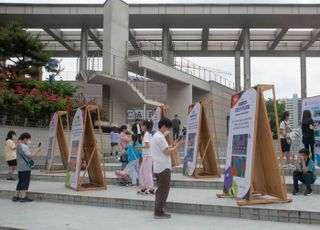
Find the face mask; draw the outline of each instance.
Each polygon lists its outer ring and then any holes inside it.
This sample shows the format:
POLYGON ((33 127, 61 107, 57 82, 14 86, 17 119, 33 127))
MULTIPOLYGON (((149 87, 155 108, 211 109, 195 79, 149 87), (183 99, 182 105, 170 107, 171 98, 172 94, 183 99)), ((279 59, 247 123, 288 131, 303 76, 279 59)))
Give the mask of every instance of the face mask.
POLYGON ((27 143, 27 145, 31 145, 32 142, 30 141, 32 140, 28 140, 27 143))

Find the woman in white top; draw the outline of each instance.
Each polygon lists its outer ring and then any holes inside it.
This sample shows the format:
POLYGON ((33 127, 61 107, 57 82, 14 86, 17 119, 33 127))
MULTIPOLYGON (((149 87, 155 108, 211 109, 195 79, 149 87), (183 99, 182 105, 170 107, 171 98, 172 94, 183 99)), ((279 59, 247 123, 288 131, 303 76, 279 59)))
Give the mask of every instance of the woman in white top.
POLYGON ((150 122, 146 120, 147 121, 143 121, 141 125, 141 129, 143 133, 143 137, 142 146, 140 147, 134 147, 138 150, 142 150, 142 163, 140 169, 140 179, 141 189, 137 192, 143 194, 154 194, 153 176, 152 169, 152 163, 153 165, 152 159, 152 155, 150 151, 150 144, 152 136, 150 135, 151 124, 150 122))
POLYGON ((290 134, 291 130, 289 126, 289 119, 290 115, 288 111, 285 111, 282 115, 281 119, 280 128, 280 135, 281 147, 283 155, 286 155, 286 160, 287 164, 284 165, 285 168, 289 167, 293 167, 293 165, 290 165, 290 155, 291 141, 290 134))
POLYGON ((16 155, 16 146, 15 142, 16 138, 16 133, 12 130, 8 132, 7 137, 5 143, 5 156, 7 163, 9 167, 9 171, 7 176, 7 180, 14 181, 13 174, 16 169, 17 164, 16 155))

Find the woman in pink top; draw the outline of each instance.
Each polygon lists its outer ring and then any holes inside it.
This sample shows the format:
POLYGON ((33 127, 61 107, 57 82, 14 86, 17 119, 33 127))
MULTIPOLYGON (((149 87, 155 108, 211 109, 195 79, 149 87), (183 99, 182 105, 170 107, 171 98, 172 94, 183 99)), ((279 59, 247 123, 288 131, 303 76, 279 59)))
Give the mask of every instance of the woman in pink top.
POLYGON ((120 146, 120 161, 122 164, 122 171, 125 168, 128 163, 128 157, 126 153, 127 148, 130 143, 130 139, 126 134, 127 130, 127 126, 126 125, 122 125, 120 128, 119 144, 120 146))

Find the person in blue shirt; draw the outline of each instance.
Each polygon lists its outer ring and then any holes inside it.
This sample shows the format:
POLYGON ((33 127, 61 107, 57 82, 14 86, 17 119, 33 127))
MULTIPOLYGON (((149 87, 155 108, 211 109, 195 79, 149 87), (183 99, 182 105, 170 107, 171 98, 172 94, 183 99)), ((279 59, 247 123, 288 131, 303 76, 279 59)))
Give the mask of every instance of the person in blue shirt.
POLYGON ((131 177, 132 186, 136 186, 137 184, 139 172, 139 159, 140 159, 142 155, 142 151, 139 151, 134 148, 137 147, 142 147, 140 135, 135 134, 133 135, 132 136, 132 143, 128 145, 127 151, 128 159, 129 163, 128 164, 130 177, 131 177))
POLYGON ((309 151, 304 148, 299 151, 299 159, 297 163, 295 165, 296 170, 293 172, 293 176, 294 188, 293 195, 295 195, 299 193, 298 182, 299 180, 304 184, 306 185, 306 190, 304 194, 305 195, 307 196, 313 193, 312 192, 311 184, 314 184, 316 180, 317 179, 315 166, 313 162, 309 157, 309 151))

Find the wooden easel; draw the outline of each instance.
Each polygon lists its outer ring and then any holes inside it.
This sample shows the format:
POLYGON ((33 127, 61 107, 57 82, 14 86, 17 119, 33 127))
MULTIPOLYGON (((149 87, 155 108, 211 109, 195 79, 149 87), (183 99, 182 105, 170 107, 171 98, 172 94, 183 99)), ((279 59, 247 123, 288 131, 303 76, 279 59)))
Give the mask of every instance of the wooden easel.
POLYGON ((84 124, 82 138, 82 142, 80 158, 80 164, 85 164, 85 169, 81 176, 81 167, 78 167, 78 184, 76 189, 77 191, 106 189, 106 184, 105 180, 106 176, 105 173, 105 169, 103 173, 102 170, 100 158, 99 149, 95 139, 93 125, 91 116, 92 112, 96 112, 98 116, 99 127, 100 143, 102 148, 102 136, 99 107, 96 105, 87 105, 83 107, 84 113, 84 124), (86 178, 87 172, 89 177, 89 183, 83 182, 86 178))
POLYGON ((207 99, 200 102, 201 106, 201 110, 199 130, 198 131, 199 135, 198 140, 198 149, 196 159, 196 165, 194 174, 195 178, 217 178, 221 177, 220 164, 219 160, 218 151, 213 148, 212 138, 210 130, 208 125, 206 113, 205 106, 208 106, 212 108, 213 123, 213 127, 215 134, 214 139, 215 137, 215 144, 217 148, 217 139, 213 107, 212 100, 207 99))
MULTIPOLYGON (((276 122, 278 142, 280 147, 280 138, 277 111, 275 93, 273 85, 257 85, 255 88, 257 92, 254 137, 252 167, 250 181, 250 189, 246 199, 240 199, 236 202, 239 206, 259 204, 264 204, 286 202, 290 202, 293 200, 289 199, 288 200, 283 167, 283 159, 280 148, 281 172, 280 171, 278 165, 277 157, 270 129, 265 101, 263 93, 268 90, 272 90, 274 105, 274 109, 276 116, 276 122), (267 195, 275 198, 263 198, 262 195, 267 195)), ((217 194, 218 198, 225 197, 231 197, 228 193, 225 192, 221 194, 217 194)))
POLYGON ((63 126, 62 117, 65 116, 66 120, 66 129, 69 137, 69 119, 67 111, 58 111, 56 112, 57 116, 57 124, 56 129, 54 135, 53 145, 50 150, 50 148, 47 149, 52 151, 51 158, 51 164, 49 165, 45 165, 45 168, 40 172, 49 173, 61 173, 66 171, 68 162, 68 147, 65 135, 63 126), (56 169, 52 167, 54 164, 54 155, 56 148, 56 144, 58 144, 62 163, 63 165, 63 169, 56 169))
MULTIPOLYGON (((181 160, 179 155, 178 152, 174 152, 176 153, 171 154, 171 159, 172 165, 173 167, 177 166, 181 164, 181 160)), ((170 107, 166 105, 162 105, 162 106, 157 107, 160 108, 160 119, 166 117, 167 111, 169 108, 170 107)), ((172 145, 174 143, 173 134, 171 131, 166 137, 165 137, 168 144, 168 145, 172 145)), ((155 125, 157 126, 159 124, 153 124, 155 127, 155 125)), ((159 128, 157 127, 156 127, 157 129, 159 128)))

